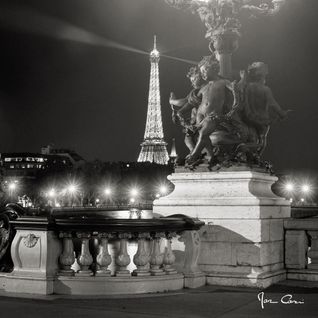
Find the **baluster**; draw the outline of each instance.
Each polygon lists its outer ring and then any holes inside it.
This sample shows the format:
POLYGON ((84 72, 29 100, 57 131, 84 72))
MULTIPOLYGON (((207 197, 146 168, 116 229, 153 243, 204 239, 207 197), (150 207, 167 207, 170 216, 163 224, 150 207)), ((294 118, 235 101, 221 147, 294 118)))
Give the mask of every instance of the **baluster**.
POLYGON ((97 267, 96 276, 109 276, 111 275, 111 271, 107 269, 110 264, 111 264, 112 260, 111 256, 108 251, 108 239, 111 238, 111 235, 106 233, 101 233, 97 236, 100 238, 99 251, 99 252, 96 258, 97 263, 97 267))
POLYGON ((92 270, 88 269, 93 262, 93 258, 90 252, 89 247, 89 239, 91 238, 91 234, 89 233, 83 233, 77 232, 77 236, 81 241, 81 250, 80 254, 77 259, 78 263, 79 264, 81 269, 78 271, 77 275, 82 276, 92 276, 93 274, 92 270))
POLYGON ((119 252, 115 259, 115 262, 118 267, 119 265, 119 270, 116 270, 116 276, 130 276, 130 273, 128 269, 127 271, 127 266, 129 265, 131 260, 130 257, 127 252, 127 247, 128 239, 132 237, 129 233, 122 233, 117 236, 120 240, 120 247, 119 252))
POLYGON ((163 257, 164 257, 163 253, 160 252, 160 244, 161 238, 165 236, 165 234, 163 233, 157 233, 154 235, 152 251, 150 259, 151 271, 150 269, 151 275, 161 275, 165 274, 162 268, 159 268, 162 266, 163 262, 163 257))
POLYGON ((174 264, 175 260, 175 256, 172 250, 171 244, 173 243, 171 241, 174 236, 176 236, 176 233, 168 233, 166 237, 166 245, 163 260, 164 267, 166 274, 175 274, 178 272, 171 266, 174 264))
POLYGON ((311 259, 311 263, 308 266, 309 269, 314 269, 318 270, 318 231, 308 231, 308 233, 311 238, 311 248, 308 253, 308 255, 311 259))
POLYGON ((135 265, 136 265, 137 269, 133 271, 132 275, 137 276, 146 276, 150 275, 149 266, 150 254, 145 245, 146 245, 146 239, 150 239, 150 234, 148 233, 139 233, 138 236, 138 248, 137 252, 134 256, 133 260, 135 265))
POLYGON ((74 275, 74 271, 71 267, 75 261, 74 251, 74 247, 71 233, 63 232, 59 233, 59 237, 63 239, 63 251, 59 258, 59 261, 61 268, 59 272, 62 275, 74 275))

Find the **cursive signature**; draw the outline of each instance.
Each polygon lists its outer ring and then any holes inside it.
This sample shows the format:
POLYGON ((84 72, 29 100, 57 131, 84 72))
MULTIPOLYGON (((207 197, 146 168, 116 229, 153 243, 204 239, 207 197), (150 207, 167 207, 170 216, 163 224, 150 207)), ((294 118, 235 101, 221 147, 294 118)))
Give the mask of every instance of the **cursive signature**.
POLYGON ((261 305, 261 308, 264 309, 264 305, 267 304, 276 304, 280 303, 286 305, 300 305, 304 304, 304 300, 295 300, 293 299, 293 295, 289 294, 287 294, 283 296, 278 300, 274 300, 270 298, 266 298, 264 292, 262 292, 257 295, 259 301, 261 305))

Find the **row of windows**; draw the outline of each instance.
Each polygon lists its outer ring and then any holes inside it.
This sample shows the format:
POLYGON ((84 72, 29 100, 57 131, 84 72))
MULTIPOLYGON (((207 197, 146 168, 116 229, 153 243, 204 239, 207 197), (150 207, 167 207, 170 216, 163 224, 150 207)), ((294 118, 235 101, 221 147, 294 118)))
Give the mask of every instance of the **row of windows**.
POLYGON ((24 161, 31 162, 43 162, 47 160, 46 158, 32 157, 14 157, 12 158, 8 157, 3 160, 6 162, 20 162, 24 161))
POLYGON ((25 165, 23 164, 19 165, 19 164, 12 165, 14 164, 12 164, 8 167, 11 169, 33 169, 35 168, 40 169, 44 169, 44 166, 40 164, 29 164, 25 165))

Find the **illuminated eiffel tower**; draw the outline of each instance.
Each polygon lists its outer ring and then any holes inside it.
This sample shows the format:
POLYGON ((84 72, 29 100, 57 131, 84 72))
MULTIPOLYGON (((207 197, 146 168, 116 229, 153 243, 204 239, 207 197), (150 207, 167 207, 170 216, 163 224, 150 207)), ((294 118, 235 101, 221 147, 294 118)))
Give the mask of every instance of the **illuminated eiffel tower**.
POLYGON ((144 138, 144 140, 141 144, 141 149, 137 162, 149 162, 164 165, 168 163, 169 157, 166 147, 167 144, 164 140, 161 112, 160 92, 159 77, 159 66, 160 54, 156 47, 156 35, 154 38, 154 47, 150 54, 150 60, 151 66, 150 79, 148 103, 147 117, 144 138))

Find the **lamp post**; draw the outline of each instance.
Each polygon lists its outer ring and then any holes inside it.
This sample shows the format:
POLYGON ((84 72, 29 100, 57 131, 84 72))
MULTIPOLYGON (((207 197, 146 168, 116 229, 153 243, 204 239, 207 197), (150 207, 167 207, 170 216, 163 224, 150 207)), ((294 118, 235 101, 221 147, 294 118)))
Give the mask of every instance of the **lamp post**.
POLYGON ((140 192, 137 188, 133 188, 129 191, 130 193, 130 197, 129 201, 131 205, 136 205, 137 203, 136 201, 140 194, 140 192))
POLYGON ((73 183, 71 185, 70 183, 66 189, 66 193, 67 192, 70 198, 70 204, 73 208, 74 206, 74 199, 76 195, 79 190, 77 185, 73 183))
POLYGON ((109 204, 109 202, 111 199, 112 194, 113 192, 111 188, 110 187, 106 187, 104 190, 104 195, 106 199, 107 204, 109 204))
POLYGON ((209 49, 215 53, 220 63, 220 75, 226 78, 231 78, 232 74, 232 54, 238 49, 239 43, 239 39, 241 35, 241 18, 242 14, 248 15, 252 17, 271 15, 278 13, 282 6, 285 4, 286 0, 271 0, 267 1, 259 0, 240 1, 230 0, 225 0, 221 1, 217 0, 165 0, 169 5, 178 9, 182 9, 190 11, 195 14, 198 14, 201 20, 205 25, 207 29, 206 36, 209 40, 209 49))
POLYGON ((295 188, 294 184, 290 182, 286 184, 285 187, 285 191, 287 192, 288 196, 289 199, 292 204, 293 200, 293 192, 295 188))
POLYGON ((311 186, 307 184, 303 184, 301 187, 302 198, 301 199, 302 204, 305 204, 308 199, 308 197, 311 191, 311 186))
POLYGON ((55 188, 51 188, 47 193, 47 197, 49 198, 49 202, 47 203, 51 204, 50 203, 54 206, 56 206, 56 192, 55 188))
POLYGON ((10 200, 13 201, 14 198, 16 193, 17 193, 18 187, 18 181, 16 180, 9 182, 8 187, 8 191, 10 200))

